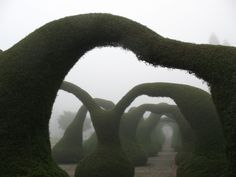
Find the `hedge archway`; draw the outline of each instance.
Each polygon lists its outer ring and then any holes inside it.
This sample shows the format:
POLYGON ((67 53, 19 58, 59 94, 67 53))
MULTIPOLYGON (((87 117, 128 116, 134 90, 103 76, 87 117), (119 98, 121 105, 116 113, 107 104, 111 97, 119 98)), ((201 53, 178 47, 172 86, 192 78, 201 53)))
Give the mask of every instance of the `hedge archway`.
MULTIPOLYGON (((183 116, 176 105, 171 105, 164 103, 159 103, 157 106, 157 110, 159 111, 159 115, 165 115, 177 122, 178 125, 180 130, 183 145, 181 149, 184 148, 184 150, 189 149, 188 147, 193 145, 194 143, 194 138, 193 131, 189 124, 183 116)), ((158 151, 160 148, 158 144, 150 144, 151 142, 151 135, 153 132, 156 125, 159 121, 157 115, 156 115, 152 113, 151 114, 148 118, 148 119, 141 121, 137 129, 137 138, 142 145, 148 147, 145 149, 149 149, 149 153, 152 157, 152 155, 156 155, 158 151)), ((178 149, 175 150, 179 151, 178 149)))
MULTIPOLYGON (((226 166, 224 151, 224 141, 221 126, 210 94, 198 88, 186 85, 167 83, 150 83, 137 85, 126 94, 116 105, 112 111, 108 112, 100 113, 96 110, 96 119, 92 117, 95 105, 91 98, 86 98, 87 93, 78 87, 66 82, 64 82, 62 86, 66 90, 74 94, 79 98, 87 101, 83 102, 90 105, 91 116, 96 132, 99 132, 103 134, 102 136, 98 134, 102 139, 98 140, 98 145, 102 144, 103 150, 104 148, 103 144, 105 143, 106 147, 105 149, 114 147, 113 142, 116 139, 115 146, 121 148, 119 144, 119 130, 116 128, 109 128, 106 126, 116 127, 114 123, 118 124, 124 111, 137 96, 146 95, 154 97, 169 97, 173 99, 193 129, 196 140, 193 155, 188 160, 188 168, 193 168, 193 171, 186 175, 186 168, 179 168, 178 173, 181 176, 196 175, 201 176, 203 172, 207 175, 217 171, 217 175, 221 176, 224 171, 222 169, 226 166), (105 136, 106 134, 113 135, 112 138, 105 136), (219 164, 222 168, 217 167, 219 164), (201 160, 197 159, 201 156, 201 160), (101 118, 102 115, 105 118, 101 118), (209 147, 211 150, 209 153, 209 147)), ((166 104, 160 104, 156 105, 150 104, 145 104, 138 107, 138 109, 132 109, 129 113, 129 119, 122 119, 127 123, 123 124, 129 127, 121 129, 128 132, 123 132, 126 136, 130 137, 130 141, 134 136, 138 123, 145 111, 149 111, 161 114, 164 113, 169 112, 176 115, 177 120, 181 123, 179 117, 180 113, 176 106, 166 106, 166 104)), ((83 168, 88 169, 82 172, 86 177, 86 171, 90 171, 87 165, 93 161, 96 165, 98 162, 87 157, 85 165, 79 165, 79 169, 83 168)), ((94 154, 98 154, 95 148, 94 154)), ((79 175, 79 170, 75 173, 79 175)), ((95 169, 91 170, 95 172, 95 169)))
POLYGON ((225 147, 223 134, 221 124, 214 105, 212 101, 211 95, 201 89, 186 85, 179 84, 163 83, 149 83, 145 84, 142 84, 135 87, 124 96, 122 100, 117 104, 115 108, 125 106, 130 103, 124 97, 131 99, 136 97, 142 94, 154 97, 168 97, 174 100, 178 106, 181 112, 187 120, 191 126, 195 133, 196 137, 195 146, 193 155, 189 159, 187 168, 178 168, 178 175, 183 176, 188 172, 187 176, 207 176, 213 173, 220 176, 225 173, 225 169, 228 164, 225 159, 225 147))
POLYGON ((227 157, 229 161, 228 176, 232 177, 236 177, 236 117, 236 49, 233 47, 191 44, 164 38, 144 26, 140 24, 125 18, 108 14, 86 14, 68 17, 51 22, 38 29, 9 49, 3 52, 0 56, 0 93, 1 97, 0 101, 1 129, 0 136, 2 137, 0 143, 0 158, 6 160, 0 163, 1 171, 4 176, 20 175, 24 173, 30 174, 34 168, 39 168, 46 172, 45 177, 51 170, 54 175, 56 167, 50 156, 50 151, 48 127, 52 106, 59 88, 65 75, 82 55, 95 47, 104 46, 119 46, 132 51, 136 54, 137 58, 152 64, 172 68, 176 68, 186 70, 207 81, 210 86, 213 99, 220 116, 226 141, 226 147, 227 157))

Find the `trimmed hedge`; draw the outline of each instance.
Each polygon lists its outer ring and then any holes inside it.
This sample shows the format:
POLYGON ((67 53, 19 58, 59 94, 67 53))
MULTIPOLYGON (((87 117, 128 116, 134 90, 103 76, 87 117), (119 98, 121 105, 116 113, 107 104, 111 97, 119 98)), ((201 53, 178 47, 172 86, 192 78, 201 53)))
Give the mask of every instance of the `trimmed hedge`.
POLYGON ((233 47, 206 45, 200 45, 182 42, 162 37, 146 27, 129 19, 108 14, 86 14, 68 17, 51 22, 38 29, 9 49, 3 52, 0 56, 0 93, 1 97, 0 102, 0 131, 1 140, 0 143, 0 159, 5 159, 0 164, 0 171, 4 177, 10 177, 13 175, 24 176, 30 174, 33 168, 33 164, 37 164, 38 168, 42 168, 52 177, 57 170, 51 169, 51 166, 45 166, 46 162, 53 164, 50 147, 48 125, 53 104, 58 90, 65 76, 78 59, 88 51, 96 47, 103 46, 119 46, 130 50, 136 54, 137 58, 157 66, 157 65, 186 70, 205 80, 210 85, 212 96, 222 123, 226 142, 226 147, 227 157, 229 164, 228 170, 231 177, 236 177, 236 97, 236 49, 233 47))

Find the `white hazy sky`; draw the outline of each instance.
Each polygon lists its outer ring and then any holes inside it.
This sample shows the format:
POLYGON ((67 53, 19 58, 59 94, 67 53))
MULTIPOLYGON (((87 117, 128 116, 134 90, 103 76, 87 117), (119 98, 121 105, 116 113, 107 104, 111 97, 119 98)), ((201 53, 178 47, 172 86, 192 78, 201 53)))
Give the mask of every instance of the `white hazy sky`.
MULTIPOLYGON (((9 48, 30 33, 41 26, 48 22, 67 16, 86 13, 97 12, 111 13, 129 18, 145 25, 155 31, 162 36, 183 41, 197 43, 207 43, 211 33, 215 33, 222 43, 225 39, 232 45, 236 46, 236 25, 235 21, 236 17, 236 0, 136 0, 33 0, 0 0, 0 49, 5 50, 9 48)), ((94 97, 99 97, 109 99, 117 102, 129 89, 138 84, 146 82, 170 82, 188 84, 208 90, 207 84, 192 75, 187 74, 186 71, 172 70, 164 68, 155 68, 138 61, 133 53, 117 48, 100 48, 88 52, 74 67, 69 73, 65 79, 74 83, 86 90, 94 97)), ((77 111, 81 103, 74 97, 60 90, 54 106, 51 122, 55 122, 55 118, 65 110, 77 111)), ((140 104, 144 102, 159 102, 161 99, 155 99, 142 96, 135 101, 134 105, 140 104)))

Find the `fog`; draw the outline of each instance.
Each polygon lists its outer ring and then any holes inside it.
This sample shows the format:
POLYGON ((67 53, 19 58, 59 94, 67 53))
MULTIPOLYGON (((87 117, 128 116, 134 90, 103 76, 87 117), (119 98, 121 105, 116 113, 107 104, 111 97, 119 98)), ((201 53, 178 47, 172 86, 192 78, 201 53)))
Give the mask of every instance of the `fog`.
POLYGON ((168 139, 172 138, 173 133, 173 129, 171 127, 170 125, 169 127, 168 123, 166 126, 165 124, 162 128, 163 133, 166 139, 168 139))
MULTIPOLYGON (((126 17, 145 25, 162 36, 182 41, 196 43, 207 43, 210 36, 213 32, 217 37, 221 44, 226 40, 232 45, 236 47, 236 25, 235 21, 236 17, 236 0, 148 0, 144 1, 106 0, 93 1, 89 0, 85 1, 79 0, 45 0, 37 1, 23 0, 19 1, 7 0, 0 0, 0 49, 6 50, 22 39, 31 32, 50 21, 67 16, 85 13, 97 12, 110 13, 126 17)), ((209 91, 208 84, 185 71, 158 67, 156 68, 138 61, 133 53, 119 48, 106 48, 95 48, 82 57, 64 79, 80 86, 94 97, 102 98, 114 101, 115 103, 129 90, 137 84, 148 82, 167 82, 187 84, 209 91)), ((71 95, 60 90, 54 105, 51 122, 51 128, 56 135, 58 128, 56 119, 64 110, 76 112, 81 104, 79 100, 71 95)), ((151 98, 143 96, 136 99, 132 105, 138 105, 144 103, 155 103, 165 101, 173 103, 170 99, 151 98)))

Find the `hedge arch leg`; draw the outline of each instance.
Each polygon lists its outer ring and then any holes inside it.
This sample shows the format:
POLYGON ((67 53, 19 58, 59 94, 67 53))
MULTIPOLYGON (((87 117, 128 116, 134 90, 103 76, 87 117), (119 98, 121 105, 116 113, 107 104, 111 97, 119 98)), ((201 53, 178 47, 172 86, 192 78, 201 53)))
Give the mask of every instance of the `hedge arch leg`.
POLYGON ((134 177, 134 168, 131 162, 127 157, 121 146, 119 135, 119 122, 116 114, 109 112, 105 112, 102 114, 99 113, 99 118, 96 112, 96 119, 93 119, 94 114, 91 114, 91 118, 93 121, 94 127, 97 135, 98 141, 97 146, 94 151, 78 163, 75 173, 75 177, 130 177, 134 177))
POLYGON ((224 130, 224 134, 227 144, 227 149, 226 153, 229 160, 231 162, 228 167, 227 172, 229 172, 228 176, 231 177, 236 177, 236 169, 234 164, 236 164, 236 152, 233 151, 236 149, 236 140, 235 142, 236 134, 236 96, 235 92, 232 91, 236 88, 236 82, 235 80, 235 84, 230 86, 226 88, 224 87, 226 84, 223 86, 219 86, 216 88, 212 88, 214 94, 212 95, 214 100, 215 100, 217 109, 219 111, 220 117, 224 130), (217 101, 223 102, 226 104, 217 103, 217 101), (231 92, 228 90, 232 90, 231 92), (223 89, 220 91, 218 90, 223 89))

